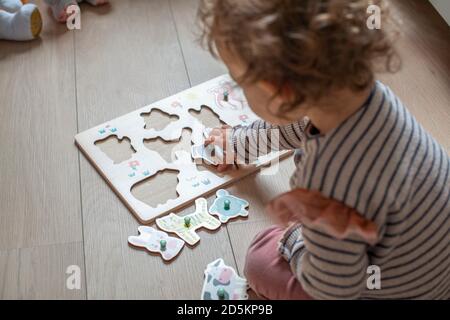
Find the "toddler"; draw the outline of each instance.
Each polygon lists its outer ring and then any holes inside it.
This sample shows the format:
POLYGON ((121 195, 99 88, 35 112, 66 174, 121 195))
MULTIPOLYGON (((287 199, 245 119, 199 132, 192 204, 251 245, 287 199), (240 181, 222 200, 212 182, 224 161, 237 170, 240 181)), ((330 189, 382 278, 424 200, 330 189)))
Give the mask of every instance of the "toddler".
MULTIPOLYGON (((267 211, 280 223, 256 235, 248 251, 244 272, 253 290, 264 299, 448 299, 450 286, 449 234, 450 198, 449 158, 446 152, 419 124, 389 87, 374 79, 376 68, 384 66, 390 71, 396 56, 389 35, 384 29, 384 20, 387 16, 382 1, 354 0, 203 0, 199 12, 204 32, 203 37, 212 53, 220 57, 228 68, 231 77, 242 87, 251 108, 262 119, 246 127, 215 128, 206 142, 219 145, 238 162, 249 163, 264 150, 295 150, 296 169, 290 181, 292 191, 278 196, 268 204, 267 211), (381 9, 382 29, 372 29, 367 26, 368 6, 375 4, 381 9), (270 148, 261 148, 262 143, 270 148)), ((217 170, 226 170, 231 165, 221 164, 217 170)))

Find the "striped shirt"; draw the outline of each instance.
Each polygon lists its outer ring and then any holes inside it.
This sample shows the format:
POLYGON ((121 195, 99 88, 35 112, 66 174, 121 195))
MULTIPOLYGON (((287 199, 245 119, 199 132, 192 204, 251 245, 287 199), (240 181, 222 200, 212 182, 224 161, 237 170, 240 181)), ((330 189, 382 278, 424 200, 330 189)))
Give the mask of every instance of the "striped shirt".
POLYGON ((261 120, 248 127, 239 127, 234 130, 234 141, 236 150, 246 150, 240 156, 248 159, 252 150, 245 145, 262 139, 260 134, 268 129, 280 129, 278 149, 298 149, 295 156, 296 170, 291 179, 291 187, 319 191, 324 196, 344 203, 378 226, 378 242, 373 246, 353 236, 343 239, 336 239, 320 229, 300 226, 287 230, 281 244, 280 251, 288 260, 294 273, 306 292, 313 297, 322 299, 450 299, 449 229, 450 203, 450 160, 448 154, 419 124, 389 88, 377 81, 370 96, 364 105, 337 127, 327 134, 313 133, 313 125, 306 119, 287 126, 270 125, 261 120), (373 266, 378 266, 381 277, 381 289, 370 289, 367 285, 373 266))

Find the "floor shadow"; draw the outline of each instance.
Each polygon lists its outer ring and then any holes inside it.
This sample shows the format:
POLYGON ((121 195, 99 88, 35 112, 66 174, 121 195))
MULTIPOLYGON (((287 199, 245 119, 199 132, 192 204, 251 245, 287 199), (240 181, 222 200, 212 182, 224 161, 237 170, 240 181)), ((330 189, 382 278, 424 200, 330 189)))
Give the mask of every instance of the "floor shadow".
POLYGON ((43 41, 40 37, 36 39, 31 41, 18 41, 0 40, 0 60, 4 60, 5 59, 10 55, 15 55, 23 53, 28 51, 33 50, 41 46, 43 41))

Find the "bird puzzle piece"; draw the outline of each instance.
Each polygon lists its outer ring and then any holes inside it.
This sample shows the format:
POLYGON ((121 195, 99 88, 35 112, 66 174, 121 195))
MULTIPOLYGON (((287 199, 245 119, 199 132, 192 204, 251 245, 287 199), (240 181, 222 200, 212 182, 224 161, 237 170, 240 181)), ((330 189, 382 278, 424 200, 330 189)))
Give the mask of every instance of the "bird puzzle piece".
POLYGON ((205 277, 201 295, 201 300, 247 300, 248 298, 247 292, 248 288, 247 280, 238 276, 235 270, 224 263, 223 259, 219 258, 208 265, 204 273, 205 277))
POLYGON ((173 213, 158 219, 156 219, 156 223, 159 228, 167 232, 175 233, 186 242, 190 245, 196 244, 200 239, 196 232, 196 230, 202 227, 211 230, 215 230, 221 226, 220 221, 213 217, 208 212, 206 199, 202 198, 198 198, 195 202, 196 206, 196 211, 188 215, 181 217, 173 213))
POLYGON ((138 247, 142 247, 153 253, 157 253, 161 254, 162 258, 167 261, 172 259, 179 254, 184 245, 184 241, 177 238, 168 236, 166 232, 159 231, 151 227, 145 226, 138 226, 139 236, 132 236, 128 237, 128 242, 132 245, 138 247))
POLYGON ((217 197, 213 203, 210 209, 210 213, 217 216, 222 223, 226 223, 230 219, 240 216, 247 217, 249 212, 245 209, 249 206, 248 202, 240 198, 230 195, 229 192, 223 189, 221 189, 216 192, 217 197))

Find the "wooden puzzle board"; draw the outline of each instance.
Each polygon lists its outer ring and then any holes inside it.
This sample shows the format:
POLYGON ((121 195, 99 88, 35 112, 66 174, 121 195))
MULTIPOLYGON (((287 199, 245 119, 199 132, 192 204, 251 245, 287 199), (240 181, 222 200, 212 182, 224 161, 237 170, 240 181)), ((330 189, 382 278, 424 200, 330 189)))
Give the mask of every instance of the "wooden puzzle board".
MULTIPOLYGON (((204 83, 90 129, 75 136, 75 142, 84 154, 125 204, 142 223, 149 223, 158 217, 189 204, 197 198, 214 191, 222 187, 254 172, 262 166, 269 164, 274 160, 290 153, 288 152, 276 152, 259 158, 254 166, 229 171, 220 175, 214 170, 198 170, 196 164, 187 150, 179 150, 174 152, 175 156, 170 162, 163 158, 158 151, 147 147, 144 142, 158 137, 166 141, 177 141, 182 138, 183 129, 191 129, 191 143, 200 145, 204 139, 203 134, 205 126, 192 114, 192 110, 200 111, 202 107, 207 106, 225 123, 232 126, 249 124, 258 118, 250 109, 240 88, 239 89, 227 74, 204 83), (178 183, 176 190, 178 197, 159 204, 153 207, 136 198, 131 191, 133 187, 145 180, 152 178, 165 170, 174 170, 177 174, 178 183), (128 139, 134 152, 130 158, 119 163, 115 163, 96 143, 112 136, 116 136, 118 140, 128 139), (155 110, 159 110, 177 119, 163 128, 158 130, 148 127, 143 116, 148 114, 155 110), (228 97, 224 100, 224 92, 228 93, 228 97)), ((165 191, 166 186, 162 182, 154 191, 155 196, 165 191)))

